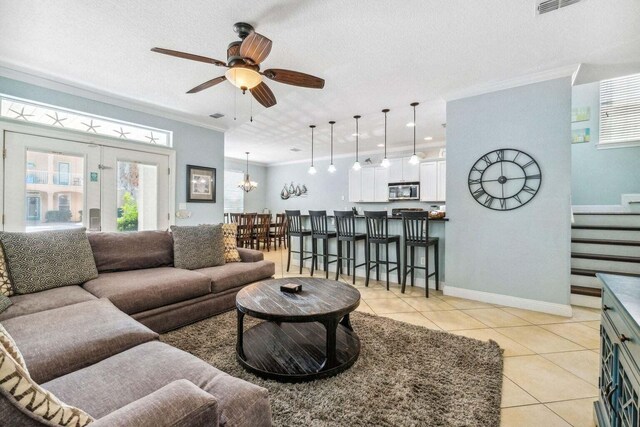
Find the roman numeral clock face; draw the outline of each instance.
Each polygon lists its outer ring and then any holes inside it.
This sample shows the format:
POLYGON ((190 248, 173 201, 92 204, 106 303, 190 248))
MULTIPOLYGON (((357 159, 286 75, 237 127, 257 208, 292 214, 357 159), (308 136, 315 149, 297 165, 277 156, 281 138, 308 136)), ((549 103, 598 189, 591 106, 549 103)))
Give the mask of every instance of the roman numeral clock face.
POLYGON ((500 149, 488 153, 481 157, 473 166, 469 174, 468 184, 471 194, 477 202, 486 207, 495 210, 511 210, 521 207, 533 199, 541 186, 541 172, 538 164, 532 157, 521 151, 513 149, 500 149))

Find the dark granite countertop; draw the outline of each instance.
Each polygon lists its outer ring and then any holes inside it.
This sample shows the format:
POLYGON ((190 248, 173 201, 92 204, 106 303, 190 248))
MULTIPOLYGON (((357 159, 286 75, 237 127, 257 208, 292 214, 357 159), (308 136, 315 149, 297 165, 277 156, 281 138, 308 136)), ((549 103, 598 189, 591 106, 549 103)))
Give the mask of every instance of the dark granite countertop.
POLYGON ((619 301, 623 308, 631 318, 635 320, 636 323, 640 324, 640 277, 636 276, 625 276, 612 274, 598 273, 595 275, 610 289, 613 296, 619 301))

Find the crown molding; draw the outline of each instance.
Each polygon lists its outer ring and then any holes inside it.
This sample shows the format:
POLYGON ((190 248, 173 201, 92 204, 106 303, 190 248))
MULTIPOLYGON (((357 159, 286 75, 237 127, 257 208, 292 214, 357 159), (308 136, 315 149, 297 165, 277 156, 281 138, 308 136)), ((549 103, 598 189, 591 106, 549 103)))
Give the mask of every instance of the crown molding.
POLYGON ((227 130, 211 124, 179 111, 163 107, 118 95, 93 87, 83 85, 41 72, 20 67, 0 60, 0 76, 41 87, 92 100, 161 117, 191 125, 218 131, 223 133, 227 130))
POLYGON ((489 82, 459 90, 450 92, 442 97, 448 102, 456 100, 475 96, 499 91, 532 84, 564 77, 571 77, 573 85, 581 64, 572 64, 565 66, 533 73, 510 79, 499 81, 489 82))
MULTIPOLYGON (((246 157, 242 158, 238 158, 226 156, 224 158, 225 162, 230 161, 238 163, 243 163, 241 164, 246 165, 247 161, 246 157)), ((253 166, 264 167, 268 167, 269 165, 268 163, 249 160, 249 165, 253 166)))

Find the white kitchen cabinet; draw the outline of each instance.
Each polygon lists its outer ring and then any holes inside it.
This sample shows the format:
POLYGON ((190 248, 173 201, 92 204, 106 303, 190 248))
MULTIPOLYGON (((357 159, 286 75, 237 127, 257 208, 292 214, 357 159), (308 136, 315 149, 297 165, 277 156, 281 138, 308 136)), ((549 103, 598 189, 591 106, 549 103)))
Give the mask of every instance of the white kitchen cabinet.
POLYGON ((420 200, 431 202, 440 201, 444 202, 446 199, 446 160, 439 160, 437 161, 432 161, 422 162, 419 169, 420 185, 420 200))
POLYGON ((437 177, 438 175, 437 181, 438 185, 437 186, 437 201, 446 201, 446 161, 437 161, 437 177))
POLYGON ((388 201, 388 172, 386 168, 380 167, 365 167, 357 171, 349 170, 349 202, 384 202, 388 201))
MULTIPOLYGON (((388 197, 389 169, 382 167, 375 167, 374 188, 374 202, 388 202, 388 197)), ((363 185, 364 187, 367 180, 363 179, 363 185)))
POLYGON ((361 202, 370 202, 375 200, 375 167, 369 167, 367 168, 361 168, 361 202))
POLYGON ((360 202, 362 199, 362 177, 361 173, 362 169, 358 171, 352 170, 354 169, 349 169, 349 202, 360 202))
POLYGON ((418 182, 420 178, 420 171, 419 164, 411 164, 409 161, 411 157, 402 158, 402 166, 403 182, 418 182))
POLYGON ((403 181, 403 158, 397 158, 395 159, 389 159, 388 178, 388 183, 395 183, 403 181))

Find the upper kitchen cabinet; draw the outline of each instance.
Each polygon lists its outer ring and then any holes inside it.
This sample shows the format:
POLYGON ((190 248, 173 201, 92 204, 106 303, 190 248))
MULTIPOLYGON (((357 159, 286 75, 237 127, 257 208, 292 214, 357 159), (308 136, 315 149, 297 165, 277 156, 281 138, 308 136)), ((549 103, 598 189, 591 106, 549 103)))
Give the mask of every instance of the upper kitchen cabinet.
POLYGON ((412 165, 409 161, 410 157, 404 157, 402 158, 390 159, 390 165, 388 169, 388 182, 392 183, 405 182, 417 182, 420 178, 420 169, 418 164, 412 165))
POLYGON ((446 160, 434 160, 434 161, 421 162, 419 169, 420 191, 420 200, 430 202, 442 202, 446 201, 446 160))
POLYGON ((365 167, 356 172, 354 169, 349 170, 349 202, 384 202, 388 201, 388 169, 381 167, 365 167))

